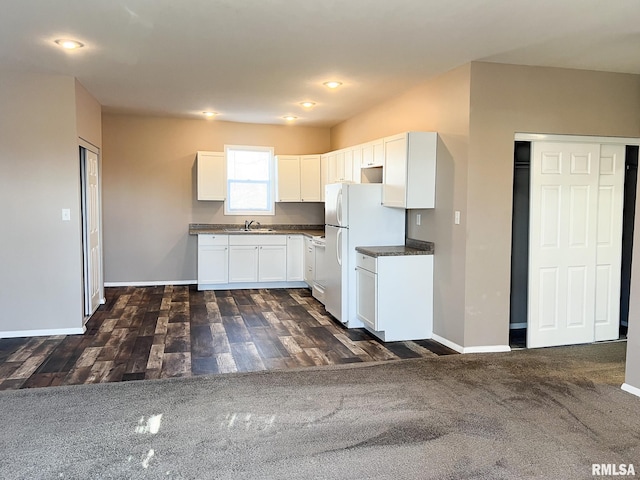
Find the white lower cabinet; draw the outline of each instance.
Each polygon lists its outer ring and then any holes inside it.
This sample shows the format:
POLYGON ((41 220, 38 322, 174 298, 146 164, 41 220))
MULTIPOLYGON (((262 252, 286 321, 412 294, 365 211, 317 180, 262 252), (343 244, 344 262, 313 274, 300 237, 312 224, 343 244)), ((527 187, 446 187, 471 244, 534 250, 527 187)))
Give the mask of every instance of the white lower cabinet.
POLYGON ((304 237, 304 280, 306 284, 310 287, 312 287, 314 282, 315 256, 313 241, 310 237, 304 237))
POLYGON ((286 281, 305 281, 305 253, 304 237, 301 235, 292 234, 294 235, 287 235, 286 246, 286 270, 286 281))
POLYGON ((228 235, 198 235, 198 254, 197 263, 198 285, 205 284, 225 284, 229 282, 228 267, 228 235))
POLYGON ((305 269, 304 238, 302 234, 251 234, 236 235, 198 234, 198 289, 205 290, 251 288, 304 287, 305 269))
POLYGON ((433 255, 395 255, 375 257, 361 253, 356 253, 356 313, 367 329, 384 341, 400 341, 432 338, 433 325, 433 255))
POLYGON ((258 253, 258 282, 282 282, 287 280, 287 251, 286 240, 284 240, 285 243, 281 245, 260 245, 258 253))
POLYGON ((258 282, 258 245, 229 245, 229 283, 248 282, 258 282))

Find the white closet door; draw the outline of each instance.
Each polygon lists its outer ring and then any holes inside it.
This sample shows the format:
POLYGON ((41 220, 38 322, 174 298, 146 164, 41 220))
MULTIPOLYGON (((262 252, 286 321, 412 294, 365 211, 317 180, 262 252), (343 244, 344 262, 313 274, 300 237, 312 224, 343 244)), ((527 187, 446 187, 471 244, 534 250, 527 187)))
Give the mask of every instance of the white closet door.
POLYGON ((594 338, 594 324, 596 273, 596 248, 600 145, 571 143, 533 142, 532 147, 530 220, 530 248, 527 347, 538 347, 592 342, 594 338))
POLYGON ((602 145, 600 156, 597 237, 597 254, 595 308, 595 341, 618 339, 619 335, 620 299, 621 266, 622 256, 622 236, 623 214, 625 158, 625 145, 602 145))
POLYGON ((102 263, 100 222, 99 175, 98 157, 96 153, 86 150, 84 169, 84 206, 83 211, 84 219, 85 257, 85 315, 91 315, 99 306, 102 295, 102 275, 101 271, 102 263))

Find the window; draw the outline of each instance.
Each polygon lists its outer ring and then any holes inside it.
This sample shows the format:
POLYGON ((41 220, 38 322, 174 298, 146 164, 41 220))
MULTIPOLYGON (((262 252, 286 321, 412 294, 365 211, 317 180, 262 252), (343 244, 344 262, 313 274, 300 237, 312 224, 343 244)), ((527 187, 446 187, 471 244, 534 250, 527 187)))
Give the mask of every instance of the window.
POLYGON ((227 198, 225 204, 225 215, 274 215, 274 170, 273 147, 226 146, 225 150, 227 165, 227 198))

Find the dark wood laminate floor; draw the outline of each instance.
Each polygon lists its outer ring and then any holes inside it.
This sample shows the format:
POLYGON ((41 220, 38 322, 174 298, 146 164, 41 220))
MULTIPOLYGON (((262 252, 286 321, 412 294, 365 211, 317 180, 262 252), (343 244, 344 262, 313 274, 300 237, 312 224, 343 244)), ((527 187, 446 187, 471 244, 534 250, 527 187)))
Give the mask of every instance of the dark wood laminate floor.
POLYGON ((337 364, 393 360, 451 354, 455 352, 431 340, 382 343, 362 329, 346 329, 333 319, 307 289, 287 289, 212 291, 199 292, 192 286, 163 286, 106 288, 106 303, 87 321, 87 332, 83 335, 0 339, 0 390, 64 385, 122 381, 337 364))

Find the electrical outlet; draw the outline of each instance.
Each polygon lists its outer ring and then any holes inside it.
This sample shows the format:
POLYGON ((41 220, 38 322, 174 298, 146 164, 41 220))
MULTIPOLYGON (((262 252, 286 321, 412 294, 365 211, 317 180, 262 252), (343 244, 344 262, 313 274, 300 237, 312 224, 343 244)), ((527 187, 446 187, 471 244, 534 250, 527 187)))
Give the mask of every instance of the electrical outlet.
POLYGON ((461 224, 460 223, 460 211, 455 211, 454 219, 454 223, 457 225, 461 224))
POLYGON ((65 221, 70 221, 71 217, 70 213, 70 209, 65 208, 63 209, 62 210, 62 220, 65 221))
POLYGON ((416 214, 416 225, 420 226, 421 224, 421 214, 416 214))

